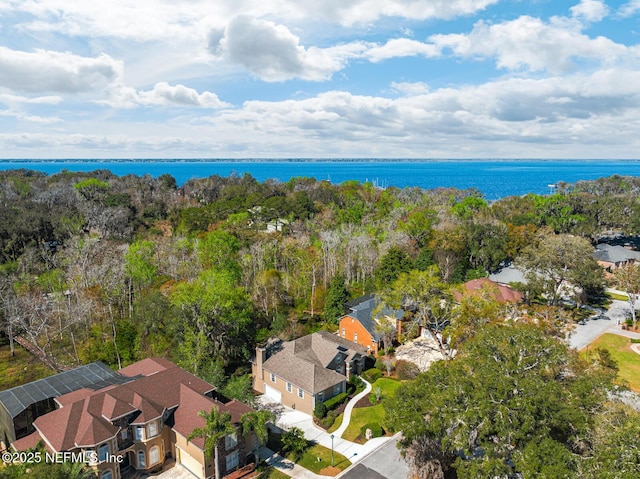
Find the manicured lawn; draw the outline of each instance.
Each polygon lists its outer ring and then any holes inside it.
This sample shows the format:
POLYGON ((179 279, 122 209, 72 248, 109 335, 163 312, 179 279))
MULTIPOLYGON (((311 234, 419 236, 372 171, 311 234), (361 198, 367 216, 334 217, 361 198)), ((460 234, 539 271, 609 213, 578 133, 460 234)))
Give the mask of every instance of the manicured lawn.
POLYGON ((584 355, 592 354, 596 348, 601 348, 606 349, 610 352, 612 357, 617 363, 619 368, 618 377, 621 381, 625 381, 631 389, 640 393, 640 355, 631 350, 630 346, 631 342, 629 338, 613 334, 607 333, 599 337, 580 353, 584 355))
POLYGON ((46 377, 54 374, 54 372, 19 345, 15 345, 15 356, 11 357, 10 347, 7 345, 0 347, 0 390, 4 390, 46 377))
MULTIPOLYGON (((383 424, 385 417, 385 413, 382 402, 385 398, 393 397, 402 382, 389 378, 381 378, 372 384, 372 392, 370 398, 375 401, 375 391, 377 387, 381 387, 381 402, 372 406, 360 408, 355 408, 352 412, 350 424, 345 431, 342 437, 347 440, 360 443, 366 442, 365 438, 361 436, 361 428, 368 424, 374 423, 383 424)), ((342 421, 342 416, 339 416, 335 422, 339 425, 342 421)))
MULTIPOLYGON (((318 444, 311 445, 310 444, 301 457, 297 464, 317 474, 334 476, 351 465, 351 462, 344 456, 334 451, 334 467, 331 466, 331 449, 325 447, 318 444)), ((282 445, 279 434, 270 433, 267 445, 271 450, 276 451, 281 454, 282 445)), ((290 460, 295 462, 292 453, 284 456, 290 460)), ((273 476, 277 479, 279 476, 273 476)))
POLYGON ((301 466, 317 474, 333 476, 350 466, 351 462, 344 456, 334 451, 334 467, 331 466, 331 449, 325 447, 320 445, 314 445, 305 451, 303 456, 298 463, 301 466))

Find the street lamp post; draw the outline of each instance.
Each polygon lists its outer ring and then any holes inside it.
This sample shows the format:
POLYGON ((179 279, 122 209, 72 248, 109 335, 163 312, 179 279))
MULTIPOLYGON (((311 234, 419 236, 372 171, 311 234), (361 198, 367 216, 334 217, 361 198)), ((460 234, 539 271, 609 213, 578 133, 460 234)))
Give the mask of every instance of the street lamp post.
POLYGON ((333 445, 334 436, 335 435, 331 434, 331 466, 334 467, 334 443, 333 445))

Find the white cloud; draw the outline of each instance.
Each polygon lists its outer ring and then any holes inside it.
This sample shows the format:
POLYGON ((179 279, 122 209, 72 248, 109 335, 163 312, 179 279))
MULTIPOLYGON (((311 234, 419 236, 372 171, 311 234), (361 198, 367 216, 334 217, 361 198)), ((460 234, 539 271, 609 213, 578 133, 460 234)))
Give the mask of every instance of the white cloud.
MULTIPOLYGON (((366 48, 365 43, 357 42, 323 49, 315 47, 306 48, 300 44, 299 38, 283 25, 278 25, 273 22, 253 18, 246 16, 239 16, 229 23, 221 39, 210 44, 213 53, 221 53, 231 61, 242 65, 265 81, 281 81, 297 78, 314 81, 328 80, 336 72, 343 69, 349 59, 358 57, 366 48)), ((217 32, 213 37, 217 39, 217 32)))
POLYGON ((221 101, 216 94, 207 91, 200 93, 193 89, 182 85, 178 85, 172 86, 165 82, 161 82, 156 84, 152 90, 138 92, 138 100, 141 105, 170 105, 192 107, 201 107, 217 109, 230 106, 229 104, 221 101))
POLYGON ((597 22, 602 20, 608 14, 609 8, 602 0, 581 0, 579 4, 570 8, 573 17, 589 22, 597 22))
POLYGON ((58 96, 50 96, 28 97, 9 94, 0 94, 0 102, 8 104, 21 104, 44 105, 57 105, 63 101, 62 97, 58 96))
POLYGON ((32 52, 22 52, 0 46, 0 87, 8 88, 14 91, 34 93, 54 92, 63 93, 76 93, 102 89, 120 77, 123 67, 121 63, 104 54, 94 58, 80 56, 66 52, 58 52, 39 49, 32 52))
POLYGON ((451 49, 455 55, 462 57, 481 58, 495 58, 498 67, 512 70, 547 71, 554 73, 570 71, 576 59, 593 61, 597 63, 608 64, 624 58, 629 54, 628 48, 603 37, 591 38, 577 31, 566 28, 561 18, 558 23, 546 23, 539 19, 528 16, 521 16, 515 20, 499 24, 490 25, 482 21, 475 24, 472 32, 468 35, 462 34, 438 35, 431 36, 430 40, 440 49, 451 49))
POLYGON ((371 47, 364 56, 372 62, 378 62, 392 58, 412 56, 436 57, 440 55, 440 49, 433 45, 406 38, 389 39, 384 45, 371 47))
POLYGON ((630 0, 629 2, 621 6, 618 12, 619 15, 623 17, 627 17, 631 16, 640 11, 640 0, 630 0))
POLYGON ((44 117, 36 115, 30 115, 23 112, 8 110, 0 110, 0 116, 13 117, 19 120, 31 123, 45 125, 49 125, 62 122, 61 118, 53 117, 44 117))

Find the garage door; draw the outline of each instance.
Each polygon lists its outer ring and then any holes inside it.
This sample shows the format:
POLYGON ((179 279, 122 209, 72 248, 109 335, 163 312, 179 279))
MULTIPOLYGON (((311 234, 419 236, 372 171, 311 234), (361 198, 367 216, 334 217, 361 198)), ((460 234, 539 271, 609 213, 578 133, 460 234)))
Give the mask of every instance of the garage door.
POLYGON ((176 447, 179 462, 187 469, 197 477, 202 479, 204 476, 203 466, 192 456, 183 450, 177 447, 176 447))
POLYGON ((264 387, 264 392, 265 396, 269 398, 269 399, 279 403, 281 402, 281 392, 274 388, 269 386, 270 385, 265 384, 264 387))

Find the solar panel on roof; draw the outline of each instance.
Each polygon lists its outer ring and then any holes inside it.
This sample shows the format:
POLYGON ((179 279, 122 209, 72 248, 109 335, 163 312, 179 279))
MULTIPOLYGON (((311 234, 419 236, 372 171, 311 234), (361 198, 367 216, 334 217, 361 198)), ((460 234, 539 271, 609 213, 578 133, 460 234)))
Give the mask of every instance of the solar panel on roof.
POLYGON ((102 363, 96 362, 68 371, 21 386, 0 392, 0 402, 14 418, 32 404, 52 397, 56 397, 84 388, 100 389, 113 384, 123 384, 134 379, 121 376, 102 363))

